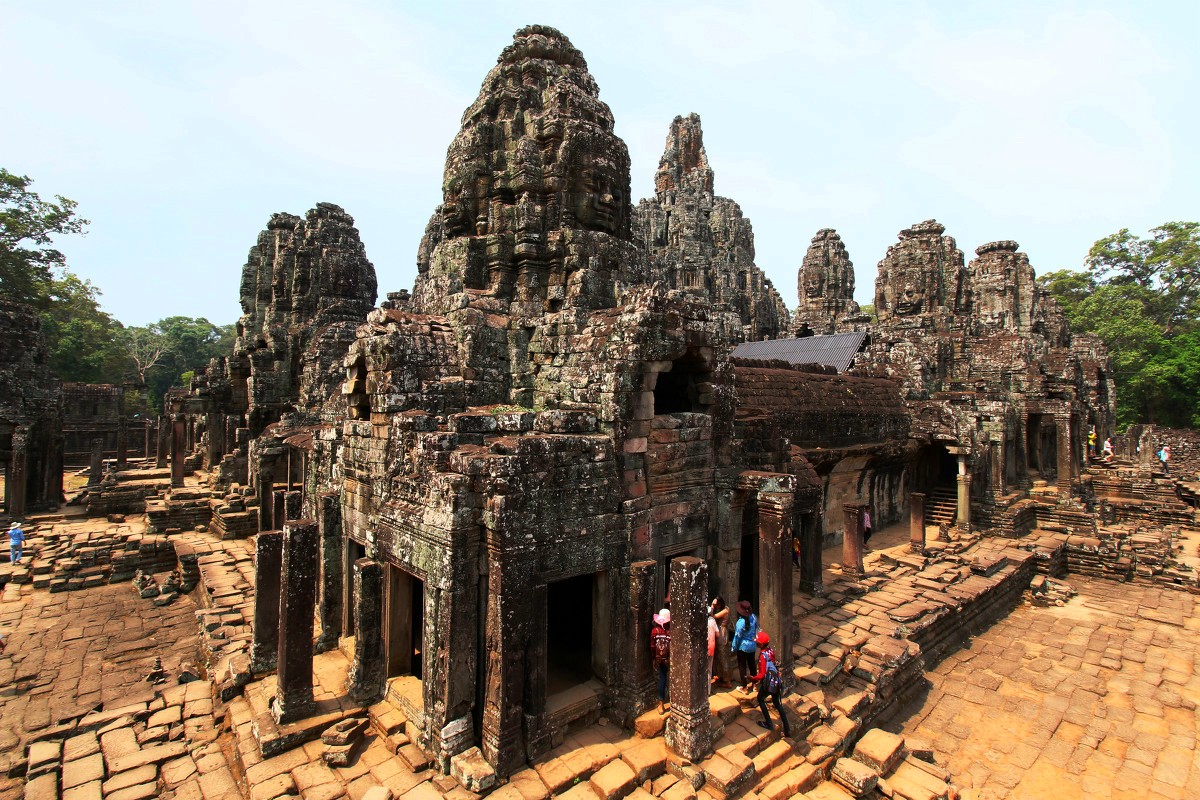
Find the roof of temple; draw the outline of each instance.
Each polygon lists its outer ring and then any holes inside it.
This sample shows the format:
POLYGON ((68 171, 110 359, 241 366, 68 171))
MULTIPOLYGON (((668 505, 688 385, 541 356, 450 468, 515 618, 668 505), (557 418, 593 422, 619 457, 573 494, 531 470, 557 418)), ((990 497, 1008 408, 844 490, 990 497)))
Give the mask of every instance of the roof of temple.
POLYGON ((855 356, 865 344, 867 333, 862 331, 813 336, 800 338, 745 342, 736 346, 732 353, 733 358, 768 360, 782 360, 794 365, 807 364, 819 364, 833 367, 839 373, 844 373, 850 366, 855 356))

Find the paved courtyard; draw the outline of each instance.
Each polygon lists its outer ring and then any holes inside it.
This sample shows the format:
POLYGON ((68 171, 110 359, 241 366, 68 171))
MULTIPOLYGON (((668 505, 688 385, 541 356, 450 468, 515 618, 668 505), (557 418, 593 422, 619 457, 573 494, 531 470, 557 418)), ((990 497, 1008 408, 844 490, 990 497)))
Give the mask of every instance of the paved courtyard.
POLYGON ((1081 594, 1062 607, 1037 608, 1026 604, 937 666, 929 675, 932 686, 926 698, 887 728, 931 743, 940 760, 946 759, 956 783, 981 798, 1055 798, 1200 798, 1200 756, 1196 748, 1200 692, 1200 619, 1194 615, 1194 597, 1182 592, 1074 578, 1069 581, 1081 594))

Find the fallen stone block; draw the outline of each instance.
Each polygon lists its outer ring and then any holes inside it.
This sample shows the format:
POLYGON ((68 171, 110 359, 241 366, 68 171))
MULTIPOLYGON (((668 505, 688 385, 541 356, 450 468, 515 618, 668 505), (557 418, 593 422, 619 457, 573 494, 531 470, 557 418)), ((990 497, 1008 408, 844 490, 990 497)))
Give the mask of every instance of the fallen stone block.
POLYGON ((495 786, 497 778, 495 771, 483 757, 479 747, 473 747, 452 757, 450 762, 451 774, 456 779, 470 792, 483 793, 495 786))
POLYGON ((834 780, 846 788, 856 797, 862 797, 875 788, 879 778, 879 774, 868 766, 852 759, 846 758, 840 758, 835 763, 831 775, 834 780))

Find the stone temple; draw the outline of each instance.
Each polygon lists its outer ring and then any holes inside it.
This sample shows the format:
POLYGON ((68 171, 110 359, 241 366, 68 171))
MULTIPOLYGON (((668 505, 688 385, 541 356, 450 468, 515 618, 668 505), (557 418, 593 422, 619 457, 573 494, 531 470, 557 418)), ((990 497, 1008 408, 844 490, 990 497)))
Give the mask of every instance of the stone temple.
MULTIPOLYGON (((919 684, 920 664, 1006 613, 1038 572, 1059 577, 1068 570, 1196 591, 1196 577, 1172 555, 1193 512, 1144 454, 1168 439, 1183 453, 1200 453, 1200 437, 1139 427, 1119 441, 1122 469, 1094 464, 1086 436, 1113 434, 1115 388, 1102 343, 1073 333, 1014 241, 984 243, 970 261, 936 220, 906 227, 878 264, 873 318, 854 302, 854 267, 836 230, 819 229, 799 266, 794 314, 754 261, 753 229, 735 201, 718 196, 696 114, 671 121, 652 199, 632 202, 629 154, 581 54, 558 30, 534 25, 520 30, 485 79, 447 152, 441 199, 419 244, 416 285, 377 301, 376 274, 349 214, 324 202, 302 217, 275 213, 251 250, 239 286, 243 312, 232 351, 167 399, 148 473, 95 476, 86 502, 104 513, 141 514, 183 554, 196 527, 227 543, 254 537, 252 594, 204 629, 215 697, 241 711, 256 758, 270 758, 366 713, 414 770, 430 766, 481 792, 552 757, 574 733, 602 723, 666 741, 665 771, 728 797, 769 774, 728 749, 731 701, 710 700, 704 619, 710 596, 750 600, 772 638, 791 697, 787 708, 810 739, 798 756, 811 772, 852 784, 857 767, 842 764, 867 726, 892 714, 919 684), (669 713, 656 725, 656 676, 649 652, 651 617, 668 599, 674 620, 669 713), (865 515, 876 531, 902 525, 904 545, 864 560, 865 515), (845 609, 871 594, 895 598, 882 626, 845 609), (834 568, 821 551, 841 546, 834 568)), ((30 325, 18 360, 0 374, 23 388, 0 411, 8 515, 57 502, 54 391, 30 325)), ((2 306, 4 324, 20 330, 21 308, 2 306)), ((200 560, 202 582, 218 562, 200 560)))

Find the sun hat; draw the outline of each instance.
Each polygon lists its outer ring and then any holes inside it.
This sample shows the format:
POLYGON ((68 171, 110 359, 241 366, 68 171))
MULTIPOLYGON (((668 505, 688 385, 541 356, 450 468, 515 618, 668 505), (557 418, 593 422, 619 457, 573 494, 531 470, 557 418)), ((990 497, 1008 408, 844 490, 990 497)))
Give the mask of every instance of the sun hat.
POLYGON ((757 634, 755 638, 756 643, 760 645, 765 645, 769 644, 770 640, 769 635, 764 631, 760 630, 757 634))
POLYGON ((671 614, 669 610, 664 608, 659 613, 655 614, 653 618, 656 623, 663 625, 670 623, 671 619, 671 614))
POLYGON ((16 528, 20 527, 19 523, 15 521, 13 521, 10 525, 10 530, 16 528))
POLYGON ((742 600, 737 603, 737 609, 740 615, 748 615, 752 613, 752 607, 749 601, 745 600, 742 600))

